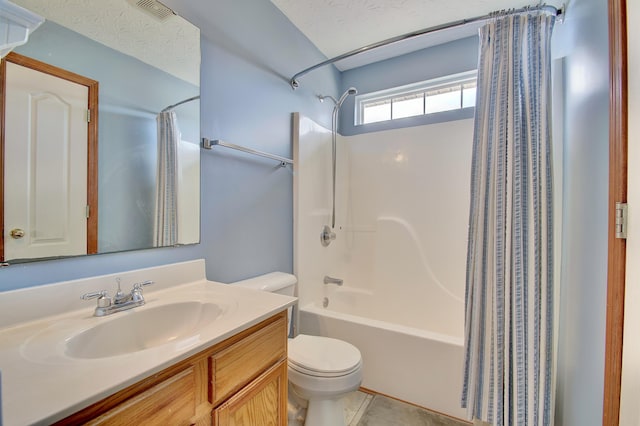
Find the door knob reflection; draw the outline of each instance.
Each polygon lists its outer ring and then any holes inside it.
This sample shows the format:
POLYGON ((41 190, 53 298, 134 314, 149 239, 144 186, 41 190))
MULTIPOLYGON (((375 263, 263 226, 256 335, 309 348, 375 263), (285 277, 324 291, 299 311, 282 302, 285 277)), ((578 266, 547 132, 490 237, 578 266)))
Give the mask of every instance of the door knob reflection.
POLYGON ((25 233, 24 230, 17 228, 10 230, 10 236, 15 239, 19 239, 24 237, 25 233))

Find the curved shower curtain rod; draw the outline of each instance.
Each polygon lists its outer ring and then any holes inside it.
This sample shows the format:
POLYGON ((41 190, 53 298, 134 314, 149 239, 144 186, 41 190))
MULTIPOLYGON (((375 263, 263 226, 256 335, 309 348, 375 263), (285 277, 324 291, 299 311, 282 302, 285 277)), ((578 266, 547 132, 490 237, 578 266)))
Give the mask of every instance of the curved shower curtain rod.
POLYGON ((290 85, 294 90, 299 87, 298 78, 316 69, 365 52, 390 44, 438 31, 465 25, 476 22, 488 20, 497 14, 505 12, 518 13, 535 10, 546 10, 552 13, 561 20, 564 14, 565 4, 560 9, 550 5, 540 4, 542 5, 530 6, 521 8, 503 11, 495 11, 485 15, 460 20, 434 26, 397 36, 356 49, 319 63, 303 70, 294 75, 290 80, 290 85))
POLYGON ((161 111, 162 112, 166 112, 182 104, 190 102, 194 100, 200 99, 200 97, 199 95, 181 101, 175 104, 168 106, 161 111))

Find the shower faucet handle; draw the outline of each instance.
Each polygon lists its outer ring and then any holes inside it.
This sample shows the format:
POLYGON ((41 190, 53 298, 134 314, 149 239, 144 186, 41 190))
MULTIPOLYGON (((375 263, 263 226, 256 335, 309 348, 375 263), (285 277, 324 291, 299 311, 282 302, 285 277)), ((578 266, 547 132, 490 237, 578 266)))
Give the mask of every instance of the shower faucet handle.
POLYGON ((336 239, 336 235, 327 224, 323 228, 322 232, 320 237, 322 245, 325 247, 329 245, 332 241, 336 239))

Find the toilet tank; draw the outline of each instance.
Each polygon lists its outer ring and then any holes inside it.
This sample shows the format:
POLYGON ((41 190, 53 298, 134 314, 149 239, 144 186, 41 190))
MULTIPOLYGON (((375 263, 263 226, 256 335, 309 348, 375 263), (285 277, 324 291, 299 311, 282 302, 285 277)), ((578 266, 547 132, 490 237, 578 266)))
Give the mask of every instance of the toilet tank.
MULTIPOLYGON (((291 274, 280 272, 274 272, 241 281, 231 282, 230 285, 237 285, 243 287, 280 294, 293 297, 295 292, 295 286, 297 282, 297 278, 291 274)), ((294 325, 294 307, 288 307, 288 333, 289 337, 294 337, 296 333, 294 325)))
POLYGON ((231 283, 231 284, 263 291, 265 291, 290 296, 294 296, 297 279, 294 275, 281 272, 273 272, 252 278, 231 283))

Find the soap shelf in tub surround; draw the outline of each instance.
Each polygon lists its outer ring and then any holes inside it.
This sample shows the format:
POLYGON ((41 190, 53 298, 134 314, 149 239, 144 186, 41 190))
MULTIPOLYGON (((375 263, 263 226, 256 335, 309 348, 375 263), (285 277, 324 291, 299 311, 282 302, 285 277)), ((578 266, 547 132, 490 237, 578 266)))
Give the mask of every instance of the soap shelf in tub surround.
POLYGON ((235 336, 285 311, 296 302, 295 298, 222 284, 206 280, 204 259, 28 288, 0 293, 0 370, 2 374, 2 411, 4 426, 27 424, 50 424, 60 420, 235 336), (87 332, 132 315, 145 315, 153 311, 174 305, 197 302, 218 307, 215 319, 210 319, 187 339, 178 339, 124 353, 111 353, 106 356, 81 356, 69 351, 67 342, 87 332), (116 278, 121 278, 123 290, 137 282, 152 280, 156 283, 145 290, 146 305, 105 317, 93 317, 95 301, 81 301, 80 296, 88 292, 106 290, 112 294, 116 287, 116 278))

